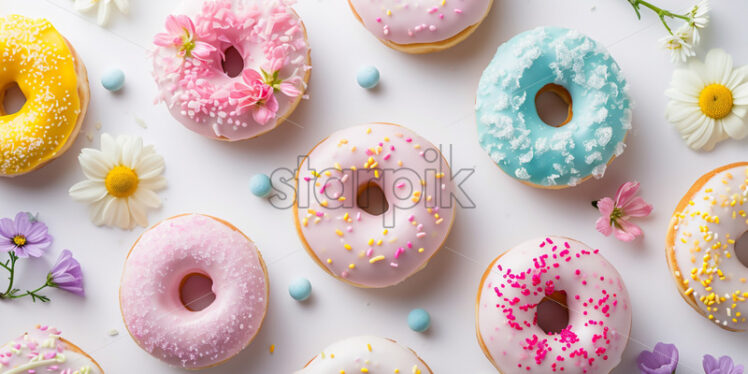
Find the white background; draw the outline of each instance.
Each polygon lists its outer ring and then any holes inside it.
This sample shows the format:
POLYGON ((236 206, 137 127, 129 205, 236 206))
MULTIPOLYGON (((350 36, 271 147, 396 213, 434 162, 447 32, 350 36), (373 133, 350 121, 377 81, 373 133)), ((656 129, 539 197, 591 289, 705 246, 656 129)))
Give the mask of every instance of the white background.
MULTIPOLYGON (((695 153, 686 147, 673 127, 663 119, 672 65, 656 41, 665 32, 654 15, 646 12, 640 22, 626 0, 497 0, 484 24, 465 42, 445 52, 414 57, 384 47, 355 20, 344 0, 301 0, 296 8, 307 26, 312 47, 313 72, 307 99, 283 126, 257 139, 233 144, 208 140, 188 131, 170 117, 164 105, 152 105, 156 92, 147 55, 153 35, 161 31, 166 15, 178 5, 176 0, 131 0, 131 15, 114 14, 108 30, 95 26, 94 15, 80 16, 72 10, 72 0, 1 0, 0 14, 16 13, 49 19, 75 46, 87 66, 91 83, 91 104, 81 135, 68 153, 45 168, 21 178, 0 180, 0 216, 11 217, 19 210, 39 212, 56 241, 43 259, 21 262, 18 287, 35 288, 62 249, 71 248, 84 267, 87 297, 82 298, 51 290, 52 303, 0 302, 0 344, 38 323, 58 326, 67 337, 92 354, 109 373, 179 373, 140 350, 127 334, 119 313, 118 285, 125 256, 142 229, 127 231, 92 226, 85 206, 70 200, 66 190, 83 177, 76 159, 81 147, 98 146, 100 132, 140 135, 166 158, 169 188, 162 192, 163 208, 150 214, 150 224, 182 212, 204 212, 229 220, 255 240, 268 264, 271 288, 269 315, 253 345, 229 362, 205 373, 289 373, 300 368, 325 346, 341 338, 367 333, 393 338, 415 349, 437 373, 495 373, 476 342, 474 323, 475 296, 481 274, 492 259, 513 245, 533 237, 555 234, 573 237, 601 250, 625 278, 635 311, 629 346, 616 373, 634 373, 637 353, 661 341, 677 343, 682 355, 678 373, 701 372, 701 356, 728 354, 748 365, 746 336, 721 330, 693 311, 678 295, 666 265, 663 244, 670 213, 684 193, 701 174, 725 163, 748 159, 747 142, 727 141, 710 153, 695 153), (356 289, 328 276, 308 257, 296 235, 291 210, 280 210, 249 194, 248 181, 252 174, 295 165, 295 160, 333 130, 369 121, 388 121, 406 125, 436 144, 453 145, 453 168, 476 168, 476 173, 463 185, 478 207, 460 210, 447 244, 426 269, 399 286, 381 290, 356 289), (478 145, 473 110, 475 90, 482 71, 501 42, 522 31, 542 25, 574 27, 607 45, 627 76, 636 106, 627 151, 613 163, 605 177, 562 192, 527 188, 500 172, 478 145), (595 232, 597 213, 588 202, 613 193, 626 180, 640 180, 643 196, 656 207, 652 216, 640 221, 647 236, 627 245, 595 232), (408 311, 420 306, 432 313, 433 327, 425 335, 410 331, 405 321, 408 311), (365 91, 355 84, 356 69, 367 63, 379 67, 382 77, 379 89, 365 91), (112 95, 98 84, 103 71, 116 65, 127 73, 124 91, 112 95), (298 304, 287 295, 288 282, 299 275, 310 279, 314 289, 311 301, 298 304), (119 329, 119 336, 109 337, 110 329, 119 329), (145 121, 147 129, 137 124, 136 118, 145 121)), ((715 1, 711 24, 704 34, 700 58, 708 48, 725 47, 738 64, 748 64, 746 43, 748 3, 741 1, 715 1)), ((670 8, 686 7, 687 0, 659 0, 670 8)))

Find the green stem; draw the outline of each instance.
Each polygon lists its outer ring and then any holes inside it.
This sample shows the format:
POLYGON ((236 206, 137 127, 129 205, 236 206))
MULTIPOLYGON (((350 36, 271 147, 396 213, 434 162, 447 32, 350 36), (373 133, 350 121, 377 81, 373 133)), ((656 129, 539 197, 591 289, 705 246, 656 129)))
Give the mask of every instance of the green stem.
POLYGON ((48 280, 48 282, 36 289, 32 291, 27 290, 24 294, 13 294, 6 297, 10 299, 15 299, 27 296, 31 296, 34 303, 38 298, 42 302, 46 302, 50 300, 49 298, 43 295, 39 295, 38 292, 47 287, 51 286, 48 280))
POLYGON ((668 32, 672 35, 673 33, 666 20, 665 17, 674 18, 680 19, 690 23, 692 20, 689 15, 685 15, 677 14, 667 10, 661 8, 647 1, 643 0, 628 0, 630 4, 634 7, 638 17, 640 18, 640 14, 639 10, 641 5, 642 5, 656 13, 668 32))
POLYGON ((10 272, 9 278, 9 283, 7 288, 4 293, 0 294, 0 298, 8 298, 12 297, 13 291, 14 276, 14 272, 15 264, 18 258, 13 251, 9 252, 10 260, 10 267, 7 263, 2 266, 10 272))

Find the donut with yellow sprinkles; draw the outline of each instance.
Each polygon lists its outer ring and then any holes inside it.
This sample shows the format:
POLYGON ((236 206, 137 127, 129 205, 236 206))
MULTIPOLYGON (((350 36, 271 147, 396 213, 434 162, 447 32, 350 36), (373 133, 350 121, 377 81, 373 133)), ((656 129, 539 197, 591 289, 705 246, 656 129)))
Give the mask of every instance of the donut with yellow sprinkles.
POLYGON ((85 67, 70 44, 53 26, 49 21, 42 19, 33 19, 17 15, 0 17, 0 103, 9 87, 15 82, 27 100, 17 113, 8 114, 0 104, 0 176, 11 177, 31 172, 63 154, 75 140, 86 112, 89 98, 88 80, 85 67))
POLYGON ((680 293, 689 305, 705 317, 724 329, 732 331, 748 331, 748 270, 736 256, 736 245, 743 240, 748 240, 748 169, 748 162, 737 162, 716 169, 702 176, 685 195, 676 208, 670 223, 666 243, 667 259, 680 293))

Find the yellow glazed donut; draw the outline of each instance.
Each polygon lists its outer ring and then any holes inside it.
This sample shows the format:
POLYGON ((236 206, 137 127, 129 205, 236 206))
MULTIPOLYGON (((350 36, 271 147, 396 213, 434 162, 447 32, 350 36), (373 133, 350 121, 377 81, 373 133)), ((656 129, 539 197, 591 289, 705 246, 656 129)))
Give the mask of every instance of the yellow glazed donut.
POLYGON ((88 82, 85 67, 70 44, 47 20, 26 18, 18 15, 0 17, 0 104, 10 84, 16 83, 26 98, 26 102, 18 112, 8 115, 0 105, 0 176, 17 176, 34 170, 63 154, 76 138, 85 114, 89 98, 88 82))

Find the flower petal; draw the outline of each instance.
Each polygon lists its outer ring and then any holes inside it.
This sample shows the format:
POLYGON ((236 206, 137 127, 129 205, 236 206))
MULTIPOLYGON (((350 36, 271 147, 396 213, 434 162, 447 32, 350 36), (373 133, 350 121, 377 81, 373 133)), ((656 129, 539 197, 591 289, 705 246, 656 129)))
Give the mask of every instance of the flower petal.
POLYGON ((137 225, 144 227, 148 226, 147 212, 146 207, 135 199, 131 197, 128 201, 128 208, 133 219, 137 225))
POLYGON ((731 56, 721 49, 712 49, 707 54, 705 60, 707 77, 706 84, 719 83, 723 84, 728 81, 733 68, 733 61, 731 56))
POLYGON ((744 120, 733 114, 731 114, 722 120, 722 126, 727 135, 734 139, 742 139, 748 136, 748 125, 744 120))
POLYGON ((109 20, 110 12, 110 4, 111 0, 99 0, 99 6, 97 14, 97 21, 98 25, 103 26, 107 24, 109 20))
POLYGON ((129 12, 130 6, 128 0, 114 0, 115 5, 116 5, 120 12, 124 14, 128 14, 129 12))
POLYGON ((632 199, 634 195, 638 192, 640 186, 639 182, 626 182, 620 186, 616 194, 616 206, 621 207, 626 205, 630 199, 632 199))
POLYGON ((637 237, 642 235, 642 232, 639 226, 622 219, 618 219, 617 223, 620 227, 615 228, 614 233, 615 237, 621 241, 628 242, 633 240, 637 237))
POLYGON ((75 200, 88 203, 99 201, 109 194, 102 181, 84 180, 73 185, 69 190, 69 195, 75 200))
POLYGON ((78 159, 84 174, 87 178, 97 180, 104 180, 111 169, 116 166, 111 158, 106 157, 103 152, 95 149, 86 148, 81 151, 78 159))
POLYGON ((642 198, 638 196, 632 199, 626 206, 622 207, 624 215, 630 217, 645 217, 649 215, 653 209, 652 205, 649 204, 642 198))
POLYGON ((8 218, 2 218, 0 221, 0 234, 3 238, 10 239, 17 234, 15 225, 14 221, 8 218))
POLYGON ((609 236, 612 232, 612 227, 610 224, 610 218, 608 217, 604 217, 604 216, 597 219, 596 224, 596 229, 601 233, 606 236, 609 236))
POLYGON ((131 198, 135 199, 136 203, 141 204, 146 207, 151 208, 157 208, 161 206, 161 200, 159 196, 154 192, 148 189, 144 188, 139 188, 131 198))
POLYGON ((615 207, 615 203, 614 202, 611 198, 606 197, 597 201, 597 207, 600 212, 601 215, 609 218, 613 211, 615 207))

